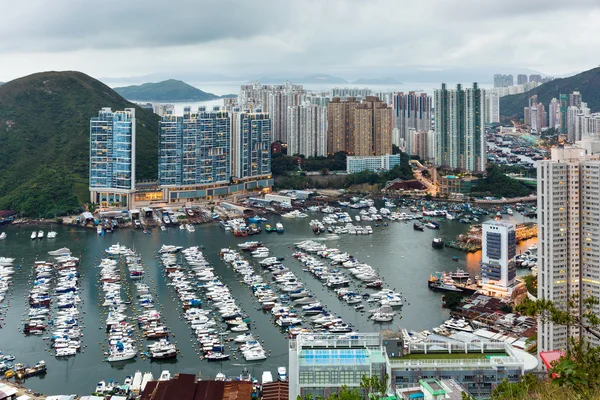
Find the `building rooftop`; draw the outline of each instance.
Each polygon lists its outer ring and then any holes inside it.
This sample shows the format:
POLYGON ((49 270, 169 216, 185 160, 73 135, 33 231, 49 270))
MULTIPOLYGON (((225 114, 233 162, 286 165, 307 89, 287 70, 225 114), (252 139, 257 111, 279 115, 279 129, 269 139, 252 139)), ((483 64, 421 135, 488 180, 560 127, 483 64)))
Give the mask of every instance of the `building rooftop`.
POLYGON ((289 382, 272 382, 263 385, 262 390, 262 400, 289 400, 289 382))
POLYGON ((141 396, 140 400, 239 400, 250 400, 252 393, 252 383, 243 381, 214 381, 210 380, 202 381, 196 381, 196 376, 191 374, 179 374, 169 381, 152 381, 147 384, 141 396))
POLYGON ((483 223, 483 225, 499 226, 509 228, 515 228, 515 224, 510 222, 504 221, 488 220, 483 223))
POLYGON ((303 348, 334 348, 338 347, 349 348, 363 348, 368 347, 373 348, 377 348, 381 347, 381 337, 379 333, 356 333, 340 335, 341 334, 313 334, 305 333, 297 336, 294 340, 290 340, 290 347, 297 347, 299 350, 303 348))

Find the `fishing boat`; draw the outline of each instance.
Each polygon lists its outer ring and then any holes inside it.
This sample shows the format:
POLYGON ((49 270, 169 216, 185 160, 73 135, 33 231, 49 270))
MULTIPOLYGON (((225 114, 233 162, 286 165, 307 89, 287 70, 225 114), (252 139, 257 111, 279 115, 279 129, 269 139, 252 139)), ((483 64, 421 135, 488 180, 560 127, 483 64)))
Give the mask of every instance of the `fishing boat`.
POLYGON ((279 221, 277 224, 276 222, 276 229, 277 233, 284 233, 284 228, 283 223, 282 225, 279 221))
POLYGON ((277 230, 277 228, 273 227, 269 224, 266 224, 265 227, 265 231, 268 233, 276 232, 277 230))

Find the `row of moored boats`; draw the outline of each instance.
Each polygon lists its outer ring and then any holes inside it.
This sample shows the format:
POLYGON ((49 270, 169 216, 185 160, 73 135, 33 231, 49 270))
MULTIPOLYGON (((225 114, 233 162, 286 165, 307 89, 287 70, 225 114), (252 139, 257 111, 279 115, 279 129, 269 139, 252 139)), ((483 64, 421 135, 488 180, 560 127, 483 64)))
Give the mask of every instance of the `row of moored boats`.
POLYGON ((41 261, 35 261, 33 271, 33 286, 29 295, 29 303, 30 307, 27 313, 23 330, 24 334, 30 334, 41 335, 48 330, 52 330, 51 335, 44 338, 49 341, 56 357, 60 358, 74 356, 81 350, 81 340, 82 334, 79 320, 80 312, 78 307, 81 302, 78 271, 79 259, 71 255, 71 251, 67 248, 63 248, 47 253, 55 258, 53 262, 41 261))

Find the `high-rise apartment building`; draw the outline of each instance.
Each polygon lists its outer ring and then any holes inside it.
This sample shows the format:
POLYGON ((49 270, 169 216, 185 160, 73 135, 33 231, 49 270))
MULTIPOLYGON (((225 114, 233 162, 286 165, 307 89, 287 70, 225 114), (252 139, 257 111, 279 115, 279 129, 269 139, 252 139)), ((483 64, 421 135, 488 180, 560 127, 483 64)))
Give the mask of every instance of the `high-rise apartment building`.
POLYGON ((500 123, 500 112, 499 99, 500 97, 497 91, 485 91, 485 114, 486 118, 485 122, 490 124, 495 123, 500 123))
MULTIPOLYGON (((598 252, 600 245, 600 228, 598 224, 600 217, 600 162, 597 157, 587 155, 585 150, 574 147, 558 147, 551 150, 551 160, 541 161, 538 165, 537 177, 538 197, 537 201, 538 219, 538 298, 553 301, 558 308, 576 315, 582 313, 582 301, 591 296, 597 296, 600 291, 600 259, 598 252), (570 308, 568 301, 577 297, 575 308, 570 308)), ((538 351, 565 350, 569 336, 583 339, 594 346, 600 346, 600 341, 576 326, 558 325, 541 319, 538 323, 538 351)), ((600 314, 600 307, 596 305, 592 311, 596 315, 600 314)))
POLYGON ((579 108, 581 105, 582 101, 582 97, 579 91, 574 91, 573 93, 569 94, 569 106, 573 106, 579 108))
POLYGON ((263 85, 256 83, 249 85, 241 85, 240 94, 238 103, 240 107, 244 109, 255 110, 259 108, 268 112, 270 117, 272 126, 271 139, 274 141, 281 141, 287 143, 288 140, 287 135, 288 131, 287 124, 287 113, 288 107, 297 105, 301 103, 306 93, 302 85, 295 85, 287 82, 282 85, 263 85))
POLYGON ((553 97, 549 104, 548 111, 548 128, 560 128, 560 103, 558 99, 554 98, 553 97))
POLYGON ((272 140, 271 121, 269 117, 269 113, 264 112, 260 109, 257 109, 253 112, 244 111, 239 113, 238 118, 236 158, 233 161, 233 169, 235 177, 243 180, 247 179, 267 176, 271 174, 271 156, 270 147, 272 140))
POLYGON ((567 116, 569 104, 569 99, 568 95, 564 94, 560 94, 559 100, 560 104, 560 133, 563 134, 567 134, 568 132, 567 116))
POLYGON ((353 96, 343 101, 339 97, 334 97, 328 105, 328 122, 327 145, 327 151, 330 155, 340 151, 350 154, 354 154, 354 143, 353 139, 354 129, 354 118, 355 110, 359 103, 353 96))
POLYGON ((301 105, 288 107, 287 126, 288 124, 288 154, 292 155, 299 154, 307 156, 327 156, 327 107, 313 104, 306 102, 301 105))
POLYGON ((517 77, 517 85, 523 85, 527 83, 528 83, 528 79, 527 75, 523 74, 518 74, 517 77))
POLYGON ((392 95, 392 101, 394 113, 394 128, 398 129, 397 136, 394 140, 396 145, 399 145, 399 140, 403 138, 405 150, 410 153, 412 149, 411 137, 408 133, 411 128, 417 131, 426 132, 431 131, 432 112, 432 98, 425 93, 417 94, 411 91, 406 94, 402 92, 396 93, 392 95))
POLYGON ((500 87, 506 87, 513 86, 514 82, 513 79, 513 75, 494 74, 494 86, 495 88, 500 87))
POLYGON ((542 83, 542 79, 541 75, 537 74, 533 74, 529 76, 529 82, 533 82, 542 83))
POLYGON ((373 96, 367 96, 365 100, 355 107, 353 140, 354 154, 358 156, 383 155, 392 153, 392 137, 393 122, 392 109, 378 98, 373 96))
POLYGON ((457 90, 446 89, 446 84, 442 84, 442 88, 435 91, 435 109, 436 157, 436 165, 444 168, 457 169, 475 172, 485 172, 487 161, 485 135, 485 91, 479 87, 475 82, 472 88, 463 89, 461 84, 457 85, 457 90))
POLYGON ((482 224, 482 252, 481 271, 483 290, 486 292, 491 292, 497 296, 510 296, 511 289, 515 282, 516 274, 515 255, 516 257, 516 235, 515 224, 504 221, 496 221, 490 220, 482 224))
POLYGON ((91 202, 98 204, 103 208, 115 205, 127 207, 132 203, 132 194, 135 189, 135 149, 136 129, 135 108, 127 108, 123 111, 113 111, 109 108, 102 108, 97 116, 90 119, 90 149, 89 186, 91 202))
POLYGON ((211 112, 201 105, 196 112, 185 106, 183 115, 164 114, 159 124, 159 166, 158 177, 162 192, 162 199, 170 203, 182 203, 271 186, 273 182, 270 178, 270 121, 267 113, 257 112, 240 112, 239 107, 231 107, 230 112, 224 108, 214 107, 211 112))
POLYGON ((536 134, 541 133, 543 129, 547 127, 548 121, 548 117, 545 108, 543 104, 538 102, 537 95, 532 95, 529 100, 529 106, 524 108, 524 123, 530 127, 530 132, 536 134))
POLYGON ((229 112, 217 108, 207 112, 205 107, 199 107, 197 112, 191 112, 190 108, 186 106, 183 116, 165 115, 162 119, 159 126, 159 185, 164 186, 198 186, 229 182, 231 175, 231 123, 229 112))

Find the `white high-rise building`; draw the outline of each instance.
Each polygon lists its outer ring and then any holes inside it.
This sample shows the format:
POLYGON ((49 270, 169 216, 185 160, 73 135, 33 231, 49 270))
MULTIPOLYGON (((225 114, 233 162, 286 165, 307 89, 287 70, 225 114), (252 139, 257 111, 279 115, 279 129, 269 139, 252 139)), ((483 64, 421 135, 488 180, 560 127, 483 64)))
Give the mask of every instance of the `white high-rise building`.
MULTIPOLYGON (((568 300, 578 297, 581 301, 592 295, 598 297, 600 293, 600 215, 600 161, 597 156, 587 155, 585 150, 574 147, 559 147, 552 149, 551 160, 541 161, 538 165, 537 177, 538 197, 538 298, 552 301, 560 308, 576 315, 581 312, 581 305, 569 309, 568 300)), ((584 339, 596 347, 600 345, 599 340, 574 326, 559 325, 540 320, 538 324, 538 351, 566 350, 568 338, 573 337, 584 339)), ((593 312, 600 315, 600 307, 596 306, 593 312)))
POLYGON ((299 154, 307 156, 327 156, 327 136, 328 120, 327 116, 328 108, 325 106, 320 106, 306 102, 301 105, 288 107, 287 121, 288 153, 289 155, 299 154))
POLYGON ((499 99, 500 97, 497 91, 486 91, 485 95, 485 99, 486 113, 485 112, 486 119, 486 123, 500 123, 500 112, 499 99))
POLYGON ((499 297, 510 296, 516 277, 516 267, 515 263, 516 249, 516 235, 515 224, 504 221, 495 221, 491 220, 486 222, 482 226, 482 252, 481 271, 483 290, 499 297))

